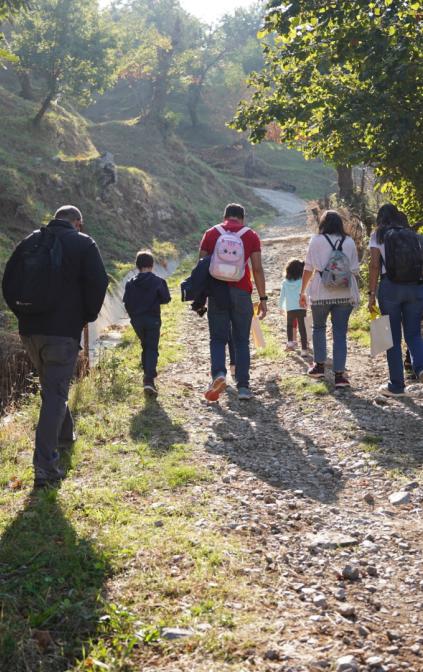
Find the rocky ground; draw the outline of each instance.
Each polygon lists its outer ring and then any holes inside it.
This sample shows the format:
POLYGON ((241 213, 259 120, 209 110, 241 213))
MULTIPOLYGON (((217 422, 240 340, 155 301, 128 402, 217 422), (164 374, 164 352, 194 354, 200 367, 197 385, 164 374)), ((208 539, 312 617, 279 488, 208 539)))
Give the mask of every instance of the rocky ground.
MULTIPOLYGON (((257 641, 251 640, 251 652, 240 666, 191 666, 197 670, 278 670, 282 672, 380 670, 423 671, 422 474, 423 448, 422 423, 422 394, 415 384, 413 397, 397 400, 379 398, 376 389, 388 376, 383 357, 373 362, 361 346, 350 344, 348 367, 353 388, 335 391, 328 368, 327 386, 305 378, 307 363, 295 353, 282 353, 285 338, 284 321, 277 307, 278 291, 286 261, 293 256, 304 256, 307 242, 304 212, 291 213, 281 217, 265 237, 286 237, 286 241, 264 246, 264 262, 271 296, 266 334, 274 346, 267 352, 254 354, 252 369, 253 402, 239 402, 232 386, 217 404, 208 404, 202 396, 208 381, 209 360, 207 322, 188 312, 182 340, 190 357, 166 370, 160 382, 162 388, 178 380, 189 396, 184 404, 192 419, 185 427, 196 446, 195 459, 219 475, 217 480, 198 488, 198 497, 207 499, 217 516, 217 526, 222 535, 238 535, 252 562, 241 570, 256 597, 256 603, 237 607, 255 610, 257 619, 257 641)), ((158 669, 187 670, 190 662, 181 660, 158 669)))

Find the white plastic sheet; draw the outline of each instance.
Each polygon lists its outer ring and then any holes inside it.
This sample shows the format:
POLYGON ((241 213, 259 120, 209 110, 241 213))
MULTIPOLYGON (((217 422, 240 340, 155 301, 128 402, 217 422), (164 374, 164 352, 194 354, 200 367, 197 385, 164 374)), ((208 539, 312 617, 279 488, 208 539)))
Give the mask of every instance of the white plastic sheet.
POLYGON ((382 315, 382 316, 372 320, 370 325, 371 339, 371 356, 374 357, 390 349, 393 345, 392 332, 391 330, 390 319, 388 315, 382 315))

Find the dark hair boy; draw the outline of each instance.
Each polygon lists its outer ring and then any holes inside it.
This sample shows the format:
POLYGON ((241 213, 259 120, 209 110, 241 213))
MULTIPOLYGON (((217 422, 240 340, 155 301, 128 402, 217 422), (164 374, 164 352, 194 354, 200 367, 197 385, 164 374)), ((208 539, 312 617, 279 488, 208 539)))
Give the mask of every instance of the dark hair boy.
POLYGON ((149 251, 144 250, 137 253, 136 266, 138 270, 138 274, 127 282, 123 299, 125 307, 130 317, 131 323, 141 343, 141 364, 144 374, 144 391, 146 395, 157 396, 157 391, 154 380, 157 376, 157 365, 159 353, 158 347, 160 338, 161 316, 161 305, 169 303, 171 298, 166 281, 153 273, 154 259, 149 251))

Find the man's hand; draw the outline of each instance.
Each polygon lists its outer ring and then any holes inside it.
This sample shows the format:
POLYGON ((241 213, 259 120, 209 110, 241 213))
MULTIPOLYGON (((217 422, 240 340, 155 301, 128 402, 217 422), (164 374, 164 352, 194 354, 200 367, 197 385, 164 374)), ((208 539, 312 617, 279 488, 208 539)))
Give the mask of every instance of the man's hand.
POLYGON ((258 308, 257 315, 260 320, 262 320, 266 317, 267 313, 267 301, 260 301, 258 305, 258 308))
POLYGON ((306 309, 308 308, 308 304, 307 297, 305 293, 301 293, 299 302, 302 309, 306 309))

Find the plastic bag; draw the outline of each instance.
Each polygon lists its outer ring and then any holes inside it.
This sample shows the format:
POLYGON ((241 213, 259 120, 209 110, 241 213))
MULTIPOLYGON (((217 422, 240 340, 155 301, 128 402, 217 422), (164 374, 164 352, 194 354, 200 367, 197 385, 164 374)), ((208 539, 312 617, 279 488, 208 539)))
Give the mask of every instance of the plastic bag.
POLYGON ((257 316, 258 310, 258 305, 260 304, 255 304, 254 309, 254 314, 252 319, 251 330, 254 346, 257 348, 265 348, 266 345, 263 333, 261 327, 260 322, 257 316))
POLYGON ((393 345, 393 340, 389 315, 380 315, 379 311, 376 310, 372 312, 372 320, 370 325, 371 343, 371 356, 374 357, 390 349, 393 345))

